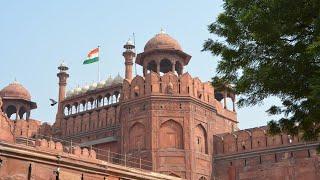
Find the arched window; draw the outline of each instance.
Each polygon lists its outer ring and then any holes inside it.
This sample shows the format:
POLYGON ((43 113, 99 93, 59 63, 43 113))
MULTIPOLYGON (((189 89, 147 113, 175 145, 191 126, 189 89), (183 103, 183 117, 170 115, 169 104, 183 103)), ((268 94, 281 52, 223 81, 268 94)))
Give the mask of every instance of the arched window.
POLYGON ((160 148, 163 149, 170 148, 183 149, 183 129, 181 125, 175 121, 173 120, 169 120, 165 122, 160 126, 160 133, 159 140, 160 148))
POLYGON ((160 72, 165 73, 172 71, 172 66, 173 66, 170 60, 166 59, 162 59, 164 60, 161 60, 160 65, 160 72))

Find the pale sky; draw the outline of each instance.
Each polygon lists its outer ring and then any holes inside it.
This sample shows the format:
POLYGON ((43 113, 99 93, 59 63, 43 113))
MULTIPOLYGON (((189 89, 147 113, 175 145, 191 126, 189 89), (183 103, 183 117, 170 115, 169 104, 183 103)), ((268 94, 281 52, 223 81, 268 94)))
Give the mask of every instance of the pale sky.
MULTIPOLYGON (((55 121, 56 107, 50 107, 49 98, 57 99, 58 91, 57 67, 63 60, 70 68, 69 72, 70 76, 68 83, 69 89, 97 81, 97 64, 87 65, 82 65, 83 60, 89 50, 99 45, 101 49, 100 57, 101 61, 101 77, 105 80, 109 75, 116 76, 119 72, 123 77, 124 73, 123 45, 134 32, 136 36, 136 45, 138 53, 142 51, 145 43, 163 28, 169 35, 179 41, 184 51, 193 57, 186 69, 193 77, 198 77, 203 81, 208 81, 216 74, 215 70, 219 57, 214 57, 208 52, 201 52, 204 40, 210 37, 217 38, 209 34, 207 27, 217 16, 223 9, 221 0, 204 0, 200 1, 168 0, 155 1, 147 0, 134 1, 74 0, 37 1, 33 0, 23 1, 11 0, 0 2, 0 89, 12 82, 15 78, 29 90, 32 96, 32 100, 38 103, 38 108, 31 113, 32 118, 51 123, 55 121)), ((263 105, 237 109, 240 129, 264 125, 274 117, 267 116, 265 110, 271 105, 280 103, 274 98, 269 98, 263 105)), ((139 67, 137 74, 143 74, 139 67)))

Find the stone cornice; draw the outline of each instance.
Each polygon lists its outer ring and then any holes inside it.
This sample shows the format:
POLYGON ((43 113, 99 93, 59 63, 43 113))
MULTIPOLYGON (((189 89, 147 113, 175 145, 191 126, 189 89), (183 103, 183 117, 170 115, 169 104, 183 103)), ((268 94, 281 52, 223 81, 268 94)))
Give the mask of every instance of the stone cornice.
POLYGON ((234 121, 234 120, 227 117, 223 116, 223 114, 218 114, 217 109, 211 104, 208 103, 200 100, 194 97, 186 95, 177 95, 173 94, 173 95, 164 94, 162 95, 149 95, 142 97, 141 97, 134 99, 127 100, 120 103, 120 106, 133 104, 134 103, 144 102, 148 100, 166 100, 170 99, 170 101, 171 102, 175 102, 171 100, 181 100, 193 103, 202 107, 210 111, 216 112, 217 114, 217 115, 222 116, 227 119, 229 120, 237 123, 237 121, 234 121))

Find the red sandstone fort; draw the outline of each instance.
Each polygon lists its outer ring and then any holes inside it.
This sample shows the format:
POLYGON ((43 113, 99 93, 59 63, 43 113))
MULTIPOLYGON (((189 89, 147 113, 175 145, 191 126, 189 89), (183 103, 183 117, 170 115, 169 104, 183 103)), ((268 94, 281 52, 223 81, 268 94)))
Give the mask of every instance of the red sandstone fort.
POLYGON ((147 42, 142 53, 135 54, 135 45, 130 41, 125 44, 123 53, 125 69, 125 77, 117 76, 85 87, 67 90, 68 68, 65 64, 61 64, 57 75, 59 82, 58 107, 55 124, 51 125, 31 118, 30 114, 31 110, 37 108, 37 104, 32 101, 30 93, 19 82, 14 82, 0 90, 0 180, 51 179, 81 180, 94 179, 162 179, 223 180, 246 180, 261 179, 284 180, 320 180, 320 156, 315 152, 319 142, 303 142, 300 138, 282 134, 275 136, 268 136, 266 127, 256 127, 244 130, 238 130, 237 114, 235 110, 235 94, 225 91, 217 92, 210 82, 204 82, 184 71, 192 57, 181 48, 177 41, 164 32, 160 32, 147 42), (134 63, 143 67, 143 75, 133 76, 132 68, 134 63), (233 107, 228 110, 226 98, 232 99, 233 107))

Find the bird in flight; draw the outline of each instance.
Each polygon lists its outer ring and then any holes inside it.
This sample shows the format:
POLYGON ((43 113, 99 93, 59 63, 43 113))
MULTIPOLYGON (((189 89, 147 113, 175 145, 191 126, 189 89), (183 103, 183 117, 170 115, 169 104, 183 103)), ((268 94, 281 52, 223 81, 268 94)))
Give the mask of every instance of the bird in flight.
POLYGON ((56 103, 58 102, 53 99, 49 99, 51 103, 51 106, 54 106, 56 104, 58 104, 56 103))

